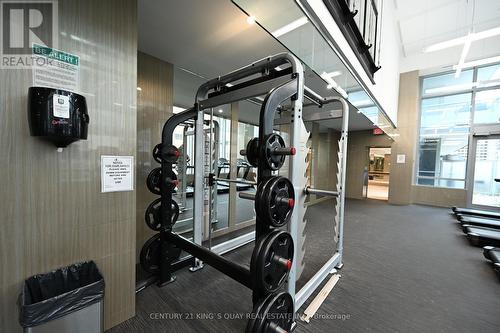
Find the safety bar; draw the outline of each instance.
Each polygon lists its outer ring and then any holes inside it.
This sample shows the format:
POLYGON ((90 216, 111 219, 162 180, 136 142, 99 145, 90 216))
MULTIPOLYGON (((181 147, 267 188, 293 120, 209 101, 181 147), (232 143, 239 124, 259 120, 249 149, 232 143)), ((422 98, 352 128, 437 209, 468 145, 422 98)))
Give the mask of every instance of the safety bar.
POLYGON ((255 194, 247 193, 243 192, 240 192, 239 195, 240 198, 245 199, 251 200, 255 200, 255 194))
POLYGON ((312 188, 309 186, 308 186, 304 189, 304 193, 306 194, 310 194, 328 196, 337 197, 340 195, 339 192, 335 191, 325 190, 312 188))
POLYGON ((204 262, 211 266, 245 286, 252 289, 252 283, 251 274, 249 268, 228 260, 204 247, 194 243, 181 236, 171 232, 167 232, 167 241, 168 241, 174 244, 181 249, 187 252, 193 256, 200 259, 204 262))
POLYGON ((217 178, 218 177, 214 178, 214 181, 219 182, 237 183, 238 184, 257 185, 257 183, 253 181, 243 180, 233 179, 217 178))
POLYGON ((308 87, 304 85, 304 96, 318 106, 321 107, 324 105, 329 104, 333 102, 339 102, 343 104, 343 110, 348 110, 348 105, 344 98, 343 98, 336 96, 323 97, 308 87))

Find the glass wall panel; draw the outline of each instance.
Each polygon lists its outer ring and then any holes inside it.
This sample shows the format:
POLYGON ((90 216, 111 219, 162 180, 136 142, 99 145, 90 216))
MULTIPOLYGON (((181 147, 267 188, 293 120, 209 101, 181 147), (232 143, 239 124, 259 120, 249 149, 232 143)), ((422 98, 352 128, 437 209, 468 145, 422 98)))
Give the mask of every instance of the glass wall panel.
POLYGON ((471 100, 472 93, 453 95, 430 98, 422 100, 421 111, 420 134, 416 184, 423 185, 463 188, 465 180, 466 171, 471 100))
POLYGON ((422 96, 425 97, 431 95, 443 94, 447 94, 459 91, 470 90, 473 86, 473 70, 464 70, 457 79, 455 76, 455 72, 451 73, 442 75, 432 76, 424 78, 422 86, 422 96))
POLYGON ((476 94, 475 100, 474 119, 474 123, 478 124, 481 123, 500 123, 500 89, 496 89, 494 90, 489 90, 481 91, 476 94))
MULTIPOLYGON (((280 0, 267 1, 263 0, 233 0, 233 2, 244 10, 249 15, 253 16, 258 23, 322 78, 329 89, 333 89, 354 104, 356 93, 364 90, 322 34, 309 19, 306 14, 294 1, 280 0)), ((378 120, 376 125, 388 132, 393 126, 388 117, 365 92, 365 98, 370 99, 370 110, 367 106, 358 108, 363 114, 368 111, 371 117, 378 120), (373 113, 376 108, 378 115, 374 118, 373 113)), ((348 4, 352 8, 363 8, 367 5, 361 6, 361 2, 354 0, 348 4)), ((368 21, 365 25, 376 25, 375 21, 368 21)), ((376 39, 374 35, 366 38, 376 39)), ((358 24, 365 24, 365 22, 358 22, 358 24)), ((364 17, 359 14, 355 17, 364 17)))

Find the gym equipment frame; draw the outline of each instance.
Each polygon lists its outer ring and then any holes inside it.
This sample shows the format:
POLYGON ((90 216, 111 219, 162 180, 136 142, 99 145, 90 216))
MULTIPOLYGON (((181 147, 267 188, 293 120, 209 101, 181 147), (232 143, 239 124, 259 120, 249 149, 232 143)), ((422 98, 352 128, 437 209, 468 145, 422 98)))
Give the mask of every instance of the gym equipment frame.
MULTIPOLYGON (((301 246, 301 228, 306 210, 305 203, 307 194, 315 194, 336 197, 336 216, 332 227, 336 228, 337 248, 328 261, 300 290, 296 291, 298 260, 297 250, 294 254, 287 280, 287 290, 293 299, 295 309, 299 309, 327 276, 342 267, 346 162, 347 150, 349 105, 346 100, 340 97, 324 98, 304 86, 304 67, 297 58, 287 53, 282 53, 258 61, 225 75, 208 81, 198 89, 193 107, 169 118, 163 128, 161 150, 162 185, 161 190, 161 213, 162 227, 160 232, 161 246, 159 286, 164 285, 174 280, 172 263, 168 254, 176 246, 193 255, 195 259, 190 270, 195 271, 203 267, 204 262, 248 287, 253 288, 248 268, 223 258, 219 255, 257 239, 270 231, 270 227, 260 221, 257 214, 255 232, 244 235, 215 247, 210 250, 201 245, 207 215, 205 202, 208 183, 204 168, 205 149, 204 140, 204 110, 218 106, 265 95, 260 114, 259 141, 273 133, 274 126, 280 124, 290 124, 289 143, 295 150, 290 150, 288 176, 293 185, 294 195, 294 206, 287 228, 296 247, 301 246), (342 112, 323 112, 327 115, 316 114, 311 120, 342 118, 341 136, 339 142, 339 155, 336 192, 307 187, 306 169, 307 141, 309 134, 305 127, 302 113, 304 97, 319 106, 338 101, 342 106, 342 112), (194 219, 193 240, 188 240, 172 232, 172 192, 176 184, 170 177, 177 149, 171 145, 173 132, 176 126, 190 119, 195 119, 195 164, 193 215, 194 219), (275 114, 285 100, 291 100, 291 106, 287 109, 289 117, 282 117, 275 120, 275 114), (277 67, 287 67, 277 71, 277 67)), ((259 161, 259 178, 272 176, 271 171, 260 166, 264 161, 259 161)), ((254 303, 257 299, 254 288, 254 303)))

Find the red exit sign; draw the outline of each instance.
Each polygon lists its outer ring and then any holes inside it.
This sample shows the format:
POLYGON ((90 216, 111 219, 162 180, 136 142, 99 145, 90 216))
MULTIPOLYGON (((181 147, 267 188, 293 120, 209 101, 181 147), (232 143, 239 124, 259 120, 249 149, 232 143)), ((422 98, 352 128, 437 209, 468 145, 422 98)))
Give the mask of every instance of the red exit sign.
POLYGON ((376 129, 373 129, 373 135, 381 135, 385 133, 381 130, 383 129, 378 128, 374 128, 376 129))

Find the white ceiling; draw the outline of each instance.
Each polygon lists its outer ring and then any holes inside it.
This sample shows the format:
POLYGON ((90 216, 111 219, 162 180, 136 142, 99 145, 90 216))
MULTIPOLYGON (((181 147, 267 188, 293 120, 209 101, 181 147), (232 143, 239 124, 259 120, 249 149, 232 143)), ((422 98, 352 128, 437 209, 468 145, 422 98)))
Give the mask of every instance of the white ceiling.
MULTIPOLYGON (((397 19, 403 51, 402 72, 415 69, 423 69, 427 67, 457 64, 462 50, 462 46, 458 46, 448 49, 427 54, 423 52, 424 48, 437 43, 460 37, 466 36, 471 29, 475 32, 479 32, 500 26, 500 0, 393 0, 396 7, 397 19)), ((500 54, 500 35, 479 41, 473 42, 466 60, 469 61, 500 54)))
MULTIPOLYGON (((192 106, 197 87, 206 80, 226 73, 272 54, 287 51, 284 47, 265 31, 256 24, 251 25, 246 22, 247 16, 228 0, 186 0, 180 1, 140 0, 138 8, 139 16, 139 50, 175 65, 174 76, 174 103, 179 106, 186 107, 192 106), (188 73, 193 72, 200 76, 188 73)), ((306 84, 323 96, 333 95, 333 90, 327 90, 325 82, 311 70, 306 73, 306 84)), ((244 101, 240 106, 240 120, 250 123, 257 123, 259 106, 244 101)), ((370 129, 374 127, 371 121, 351 107, 350 113, 351 117, 350 130, 370 129)), ((321 122, 323 130, 326 126, 340 129, 340 121, 321 122)), ((226 106, 220 108, 224 112, 218 115, 227 116, 230 109, 226 106)))

